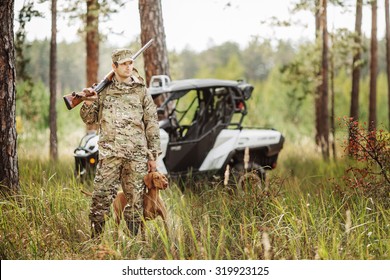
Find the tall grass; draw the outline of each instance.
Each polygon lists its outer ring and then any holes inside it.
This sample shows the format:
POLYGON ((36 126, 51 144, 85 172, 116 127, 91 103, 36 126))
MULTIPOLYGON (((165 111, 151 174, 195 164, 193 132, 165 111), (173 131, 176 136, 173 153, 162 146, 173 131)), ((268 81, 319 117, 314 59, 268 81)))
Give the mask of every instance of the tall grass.
POLYGON ((390 211, 374 200, 360 195, 343 186, 341 178, 347 165, 342 159, 336 164, 325 163, 310 152, 304 153, 303 148, 287 146, 281 155, 278 168, 268 174, 266 185, 261 188, 248 184, 242 189, 234 185, 224 186, 222 177, 208 181, 187 180, 184 192, 172 181, 169 189, 161 193, 169 212, 169 233, 165 232, 161 219, 147 222, 146 242, 140 236, 130 237, 123 222, 117 229, 113 219, 108 220, 101 242, 90 240, 90 226, 88 218, 90 198, 81 193, 81 189, 91 190, 91 184, 82 184, 73 177, 73 162, 71 158, 64 158, 57 165, 45 160, 20 158, 21 192, 19 196, 0 200, 0 259, 213 259, 390 259, 390 211))

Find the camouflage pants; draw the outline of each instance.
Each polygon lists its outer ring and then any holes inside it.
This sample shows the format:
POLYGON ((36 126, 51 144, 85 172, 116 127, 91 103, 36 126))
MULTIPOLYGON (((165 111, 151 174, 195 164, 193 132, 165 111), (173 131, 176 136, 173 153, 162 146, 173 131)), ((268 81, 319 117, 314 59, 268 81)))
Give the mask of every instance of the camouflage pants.
POLYGON ((147 161, 146 157, 141 159, 128 159, 116 157, 110 157, 99 161, 94 183, 94 189, 89 217, 92 223, 104 223, 105 218, 110 215, 110 208, 119 188, 119 185, 121 185, 128 202, 124 211, 124 219, 128 222, 132 221, 137 222, 141 221, 143 209, 144 177, 147 173, 147 161))

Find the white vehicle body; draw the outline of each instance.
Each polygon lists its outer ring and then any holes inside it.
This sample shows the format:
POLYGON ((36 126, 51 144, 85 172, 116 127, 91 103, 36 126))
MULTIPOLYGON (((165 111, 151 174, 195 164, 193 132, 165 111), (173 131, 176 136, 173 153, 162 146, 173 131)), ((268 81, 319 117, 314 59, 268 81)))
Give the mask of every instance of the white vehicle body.
MULTIPOLYGON (((212 170, 219 170, 223 167, 231 153, 237 150, 243 150, 247 147, 250 149, 261 147, 267 147, 268 154, 273 154, 272 146, 279 143, 282 139, 282 134, 278 131, 266 129, 251 129, 235 130, 225 129, 220 132, 214 145, 203 162, 198 171, 205 172, 212 170)), ((168 132, 160 128, 161 149, 162 153, 159 157, 157 163, 157 169, 164 174, 169 174, 163 160, 165 157, 169 140, 168 132)))

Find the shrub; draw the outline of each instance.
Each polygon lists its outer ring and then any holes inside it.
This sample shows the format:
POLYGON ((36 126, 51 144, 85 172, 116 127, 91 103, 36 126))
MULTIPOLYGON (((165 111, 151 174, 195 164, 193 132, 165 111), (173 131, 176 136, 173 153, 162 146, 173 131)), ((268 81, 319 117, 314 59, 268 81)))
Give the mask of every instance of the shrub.
POLYGON ((371 197, 381 202, 385 205, 390 205, 390 133, 382 129, 370 131, 367 128, 367 123, 352 122, 347 122, 351 131, 348 143, 346 143, 345 148, 350 156, 353 160, 351 166, 346 169, 344 180, 348 186, 360 192, 364 195, 371 197))

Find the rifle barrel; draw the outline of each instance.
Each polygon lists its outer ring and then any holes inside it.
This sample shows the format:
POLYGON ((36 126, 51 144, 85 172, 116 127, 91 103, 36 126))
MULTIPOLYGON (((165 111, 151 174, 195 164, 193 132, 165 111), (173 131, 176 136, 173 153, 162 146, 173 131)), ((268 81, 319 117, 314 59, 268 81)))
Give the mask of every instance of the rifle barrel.
POLYGON ((144 51, 153 43, 154 39, 153 38, 151 39, 139 50, 132 56, 132 59, 133 61, 144 51))

